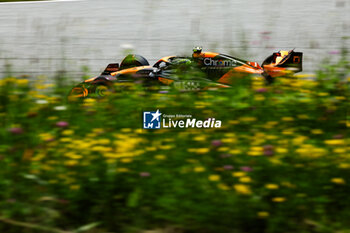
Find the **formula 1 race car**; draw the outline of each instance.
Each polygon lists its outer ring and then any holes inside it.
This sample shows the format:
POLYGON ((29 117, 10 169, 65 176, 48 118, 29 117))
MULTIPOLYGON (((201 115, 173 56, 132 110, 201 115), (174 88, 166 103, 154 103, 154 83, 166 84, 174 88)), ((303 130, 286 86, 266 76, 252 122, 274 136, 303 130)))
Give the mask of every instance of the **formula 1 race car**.
POLYGON ((202 52, 202 47, 194 47, 192 57, 169 56, 161 58, 152 67, 144 57, 134 54, 130 54, 124 58, 120 65, 117 63, 111 63, 107 67, 99 76, 86 80, 72 89, 69 95, 71 97, 104 96, 106 90, 111 89, 115 82, 122 83, 140 81, 145 86, 149 87, 157 84, 170 86, 182 90, 204 90, 222 88, 227 88, 233 85, 236 79, 249 75, 256 75, 263 76, 268 83, 272 83, 274 78, 296 73, 302 71, 302 52, 286 51, 280 51, 273 54, 265 59, 261 66, 256 62, 245 61, 228 55, 211 52, 202 52))

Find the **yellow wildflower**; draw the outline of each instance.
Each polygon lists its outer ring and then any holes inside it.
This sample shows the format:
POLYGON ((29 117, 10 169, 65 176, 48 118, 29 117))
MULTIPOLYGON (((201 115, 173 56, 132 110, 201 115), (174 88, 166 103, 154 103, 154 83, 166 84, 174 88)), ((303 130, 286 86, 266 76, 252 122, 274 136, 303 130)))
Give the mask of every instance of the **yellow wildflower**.
POLYGON ((110 139, 102 138, 97 140, 97 144, 103 145, 107 145, 111 143, 110 139))
POLYGON ((333 151, 335 153, 340 153, 338 154, 345 153, 346 153, 346 149, 344 148, 340 148, 342 147, 338 148, 334 148, 333 151))
POLYGON ((336 96, 334 97, 338 100, 346 100, 346 97, 344 96, 336 96))
POLYGON ((322 93, 318 93, 318 96, 329 96, 329 93, 325 92, 320 92, 322 93))
POLYGON ((261 152, 265 149, 263 147, 255 146, 250 148, 252 149, 250 150, 255 151, 259 151, 261 152))
POLYGON ((232 175, 234 177, 242 177, 246 175, 246 173, 242 171, 243 172, 233 172, 232 175))
POLYGON ((286 198, 284 197, 276 197, 272 198, 272 201, 275 202, 285 202, 286 200, 286 198))
POLYGON ((155 147, 146 147, 145 150, 148 151, 155 151, 158 149, 155 147))
POLYGON ((267 124, 270 125, 274 126, 278 124, 278 122, 276 121, 268 121, 267 124))
POLYGON ((64 130, 63 132, 62 130, 62 135, 67 136, 69 136, 75 133, 74 132, 73 130, 64 130))
POLYGON ((282 184, 280 185, 290 188, 294 188, 297 186, 293 184, 288 181, 284 181, 280 183, 282 184))
POLYGON ((96 138, 97 137, 97 133, 88 133, 87 135, 86 133, 86 138, 96 138))
POLYGON ((282 121, 288 121, 286 122, 293 121, 294 121, 294 118, 292 117, 282 117, 282 121))
POLYGON ((315 135, 322 134, 323 134, 323 131, 320 129, 312 129, 311 132, 313 134, 317 134, 315 135))
POLYGON ((223 138, 222 141, 224 143, 233 143, 237 141, 237 139, 235 138, 223 138))
POLYGON ((157 155, 156 154, 155 159, 161 160, 165 160, 166 158, 166 156, 164 155, 157 155))
POLYGON ((21 86, 25 86, 28 85, 29 81, 26 79, 18 79, 17 78, 16 83, 21 86))
POLYGON ((206 140, 206 136, 202 135, 198 136, 197 136, 193 138, 193 140, 198 141, 205 141, 206 140))
POLYGON ((253 180, 248 176, 243 176, 245 177, 241 177, 239 180, 240 182, 245 183, 249 183, 253 180))
POLYGON ((104 132, 105 131, 101 128, 95 128, 91 131, 96 134, 100 134, 104 132))
POLYGON ((194 159, 187 159, 185 160, 189 163, 198 163, 198 160, 194 159))
POLYGON ((166 150, 168 150, 174 148, 174 146, 172 145, 163 145, 159 146, 159 149, 166 150))
POLYGON ((332 178, 331 181, 332 183, 339 184, 345 184, 346 183, 344 179, 342 178, 332 178))
POLYGON ((122 128, 120 131, 124 133, 128 133, 132 131, 132 129, 128 128, 122 128))
POLYGON ((350 127, 350 121, 348 119, 346 122, 345 120, 346 127, 350 127))
POLYGON ((234 154, 240 154, 243 152, 241 150, 237 149, 232 149, 234 150, 230 150, 229 153, 234 154))
POLYGON ((267 134, 266 139, 273 140, 278 138, 278 136, 274 135, 268 135, 267 134))
POLYGON ((217 151, 221 152, 225 152, 229 150, 229 148, 227 147, 220 147, 217 151))
POLYGON ((69 157, 72 159, 77 159, 78 160, 82 158, 82 156, 80 155, 75 154, 71 154, 69 157))
POLYGON ((240 121, 245 122, 253 122, 257 120, 257 118, 255 117, 243 117, 239 118, 240 121))
POLYGON ((195 167, 194 170, 196 172, 201 172, 205 171, 205 168, 203 167, 195 167))
POLYGON ((70 189, 73 190, 79 190, 80 189, 80 185, 70 185, 70 189))
POLYGON ((261 151, 249 151, 246 153, 250 156, 259 156, 263 155, 263 152, 261 151))
POLYGON ((263 126, 265 129, 270 129, 274 127, 272 126, 267 124, 263 126))
POLYGON ((237 184, 233 186, 233 187, 239 194, 248 195, 252 193, 249 186, 247 185, 241 184, 237 184))
POLYGON ((274 150, 278 153, 283 154, 288 152, 288 149, 282 147, 278 147, 274 150))
POLYGON ((68 166, 74 166, 78 164, 79 163, 75 160, 69 160, 65 162, 65 165, 68 166))
POLYGON ((263 211, 261 211, 257 213, 257 216, 260 218, 264 218, 269 217, 269 212, 263 211))
POLYGON ((265 99, 266 98, 262 95, 255 95, 254 98, 255 101, 264 101, 265 99))
POLYGON ((72 138, 64 137, 59 140, 62 142, 71 142, 72 140, 72 138))
POLYGON ((34 153, 34 150, 30 149, 25 149, 27 150, 24 150, 22 158, 24 160, 30 160, 32 157, 34 153))
POLYGON ((139 129, 135 129, 134 132, 138 134, 142 134, 143 132, 141 128, 139 129))
POLYGON ((120 162, 125 163, 130 163, 134 160, 131 158, 122 158, 120 161, 120 162))
POLYGON ((211 175, 207 178, 211 181, 219 181, 220 180, 220 176, 218 175, 211 175))
POLYGON ((100 152, 111 152, 112 150, 113 149, 109 147, 99 146, 93 146, 91 149, 91 151, 100 152))
POLYGON ((348 163, 340 163, 339 166, 339 168, 344 169, 349 169, 350 168, 350 164, 348 163))
POLYGON ((309 119, 309 116, 305 114, 301 114, 296 116, 300 119, 309 119))
POLYGON ((217 185, 218 188, 222 190, 228 190, 231 188, 225 184, 221 183, 217 185))
POLYGON ((106 161, 106 163, 111 164, 117 163, 116 162, 117 160, 112 158, 108 158, 106 161))
POLYGON ((273 164, 275 164, 278 165, 283 163, 279 160, 281 159, 275 158, 269 158, 269 161, 273 164))
POLYGON ((299 136, 293 139, 293 144, 298 145, 304 143, 304 141, 308 139, 308 137, 303 136, 299 136))
POLYGON ((304 103, 308 103, 312 102, 312 99, 310 98, 302 98, 304 99, 300 99, 300 102, 304 103))
POLYGON ((209 152, 209 148, 197 148, 193 151, 199 154, 204 154, 209 152))
POLYGON ((278 189, 279 187, 279 185, 275 184, 267 184, 264 186, 268 189, 275 190, 273 189, 278 189))
POLYGON ((40 134, 39 135, 40 139, 43 141, 48 141, 54 138, 50 133, 42 133, 40 134))
POLYGON ((282 134, 285 135, 291 135, 295 132, 294 131, 293 129, 286 129, 282 131, 282 134))
POLYGON ((327 140, 323 141, 326 143, 324 144, 331 145, 341 145, 345 143, 346 142, 342 139, 329 139, 331 140, 327 140))
POLYGON ((129 169, 127 168, 117 168, 116 171, 122 173, 129 172, 129 169))
POLYGON ((91 98, 86 98, 85 100, 84 98, 84 103, 92 104, 96 102, 96 100, 91 98))

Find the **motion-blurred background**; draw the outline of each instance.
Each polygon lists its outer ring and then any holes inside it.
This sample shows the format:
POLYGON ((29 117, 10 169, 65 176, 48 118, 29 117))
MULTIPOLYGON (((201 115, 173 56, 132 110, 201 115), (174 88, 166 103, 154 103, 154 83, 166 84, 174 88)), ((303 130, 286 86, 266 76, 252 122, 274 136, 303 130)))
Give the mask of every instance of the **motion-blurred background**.
POLYGON ((27 74, 42 74, 53 75, 58 71, 66 71, 72 76, 79 76, 83 66, 89 67, 92 75, 100 71, 111 61, 119 62, 127 52, 131 50, 146 57, 152 63, 161 57, 174 54, 190 54, 192 47, 200 45, 205 49, 228 54, 261 63, 265 57, 277 50, 283 49, 287 50, 295 48, 304 53, 304 70, 312 73, 324 58, 337 59, 341 52, 341 48, 349 48, 350 41, 346 38, 350 36, 350 2, 346 0, 293 0, 264 0, 238 1, 182 0, 173 1, 161 0, 135 0, 131 1, 117 0, 83 0, 79 1, 68 1, 13 3, 0 3, 0 71, 5 72, 4 66, 10 64, 16 75, 27 74))
MULTIPOLYGON (((103 0, 12 2, 0 1, 0 233, 37 233, 41 232, 74 233, 80 232, 93 233, 119 232, 128 233, 282 233, 298 232, 309 233, 350 233, 350 136, 349 94, 350 70, 349 62, 350 36, 350 0, 253 0, 247 1, 171 0, 103 0), (179 91, 174 84, 165 90, 162 85, 149 85, 145 82, 116 82, 109 89, 101 85, 93 91, 106 96, 68 101, 67 96, 74 83, 97 74, 112 62, 119 62, 129 52, 141 54, 152 64, 159 58, 169 55, 191 54, 193 46, 203 46, 205 50, 224 53, 260 63, 274 51, 294 49, 304 53, 304 73, 278 78, 269 86, 262 77, 249 78, 238 75, 232 87, 213 91, 179 91), (212 118, 222 121, 222 128, 182 128, 142 129, 144 112, 158 110, 163 114, 189 114, 200 120, 212 118)), ((180 81, 190 81, 194 75, 179 68, 176 73, 180 81)))

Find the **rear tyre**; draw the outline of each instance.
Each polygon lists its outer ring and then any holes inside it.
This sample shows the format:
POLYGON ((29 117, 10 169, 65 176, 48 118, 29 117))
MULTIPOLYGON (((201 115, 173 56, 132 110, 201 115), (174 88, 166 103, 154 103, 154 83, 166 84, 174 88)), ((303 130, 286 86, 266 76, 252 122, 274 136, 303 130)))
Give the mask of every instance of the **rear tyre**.
POLYGON ((101 83, 99 84, 95 84, 95 86, 92 92, 94 96, 98 98, 102 98, 107 96, 110 95, 113 91, 112 85, 108 85, 107 83, 101 83))

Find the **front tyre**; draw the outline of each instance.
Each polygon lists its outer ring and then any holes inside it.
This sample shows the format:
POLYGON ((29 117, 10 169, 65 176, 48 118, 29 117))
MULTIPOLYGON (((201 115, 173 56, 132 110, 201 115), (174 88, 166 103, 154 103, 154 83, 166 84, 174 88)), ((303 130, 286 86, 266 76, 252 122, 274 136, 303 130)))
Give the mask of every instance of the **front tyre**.
POLYGON ((80 84, 72 88, 68 95, 68 99, 69 101, 73 101, 87 97, 89 93, 89 91, 88 87, 84 84, 80 84))

